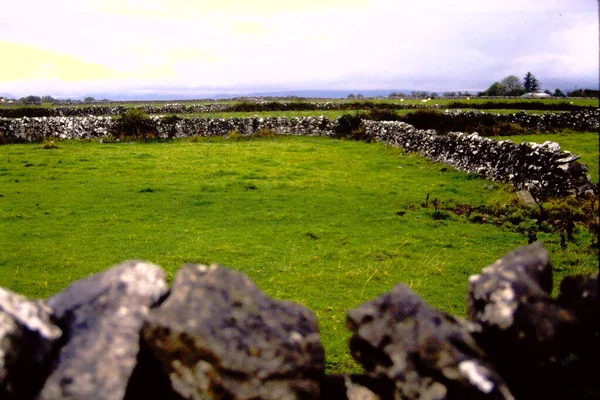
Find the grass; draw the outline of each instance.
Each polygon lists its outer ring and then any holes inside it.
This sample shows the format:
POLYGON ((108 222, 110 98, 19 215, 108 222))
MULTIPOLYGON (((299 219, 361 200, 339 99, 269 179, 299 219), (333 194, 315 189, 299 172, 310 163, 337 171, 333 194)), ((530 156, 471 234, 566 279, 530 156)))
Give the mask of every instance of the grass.
MULTIPOLYGON (((221 263, 249 275, 269 295, 306 304, 318 315, 329 372, 360 372, 347 350, 346 311, 391 289, 398 281, 407 283, 431 304, 447 312, 464 315, 467 278, 512 249, 527 243, 527 236, 491 225, 470 223, 465 217, 435 213, 432 207, 421 207, 428 193, 443 204, 502 205, 516 197, 510 187, 478 179, 392 147, 314 137, 278 137, 273 140, 234 141, 221 138, 205 138, 149 143, 56 142, 54 148, 44 149, 43 144, 0 145, 0 286, 31 297, 46 298, 75 281, 127 259, 145 259, 164 267, 171 281, 181 265, 188 263, 221 263)), ((561 250, 557 233, 538 234, 551 251, 557 279, 569 273, 589 273, 597 267, 598 256, 588 248, 591 236, 582 231, 567 250, 561 250)))
MULTIPOLYGON (((316 110, 314 111, 276 111, 254 112, 229 112, 207 113, 185 114, 177 114, 179 117, 186 118, 249 118, 257 116, 261 118, 276 117, 288 118, 299 117, 315 117, 324 116, 333 119, 345 114, 353 114, 357 112, 368 112, 364 110, 316 110)), ((413 110, 401 110, 409 112, 413 110)))
MULTIPOLYGON (((177 114, 179 117, 186 118, 248 118, 257 116, 262 118, 275 117, 291 118, 296 117, 316 117, 323 116, 334 119, 346 114, 364 113, 368 114, 370 110, 316 110, 314 111, 276 111, 254 112, 227 112, 184 114, 177 114)), ((512 114, 524 111, 531 114, 557 113, 561 111, 520 110, 515 109, 505 110, 499 110, 477 110, 475 111, 496 114, 512 114)), ((393 112, 398 115, 403 115, 413 113, 418 110, 412 109, 406 109, 402 110, 394 110, 393 112)), ((468 111, 472 109, 461 109, 459 110, 468 111)), ((443 110, 436 110, 439 112, 443 112, 443 110)), ((459 109, 454 109, 453 111, 458 111, 459 109)))
MULTIPOLYGON (((424 104, 430 105, 446 105, 455 102, 478 104, 489 103, 487 102, 502 103, 529 102, 540 102, 546 104, 551 104, 572 103, 579 106, 600 106, 597 98, 573 99, 568 98, 562 99, 523 99, 519 98, 503 99, 484 99, 471 96, 470 100, 463 98, 455 98, 433 99, 424 104)), ((140 106, 146 104, 159 106, 163 104, 169 104, 176 103, 188 105, 204 105, 217 103, 222 104, 235 104, 242 103, 242 101, 230 100, 181 100, 159 101, 119 102, 98 103, 93 105, 99 106, 120 106, 129 107, 140 106)), ((404 100, 383 98, 379 99, 305 99, 305 101, 341 103, 346 103, 368 101, 377 103, 398 104, 423 104, 422 99, 405 98, 404 100)), ((83 103, 75 103, 67 107, 88 107, 92 106, 91 104, 83 103)), ((13 108, 18 106, 13 104, 1 103, 0 108, 13 108)), ((55 106, 50 102, 43 102, 40 107, 50 108, 55 106)), ((269 99, 266 101, 280 101, 275 99, 269 99)), ((297 100, 282 100, 288 102, 297 100)))

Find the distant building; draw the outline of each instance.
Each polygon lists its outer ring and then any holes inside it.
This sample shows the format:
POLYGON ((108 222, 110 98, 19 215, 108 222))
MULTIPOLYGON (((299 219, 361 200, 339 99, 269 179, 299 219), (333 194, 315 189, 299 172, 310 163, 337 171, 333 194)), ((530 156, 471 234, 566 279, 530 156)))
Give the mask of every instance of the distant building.
POLYGON ((526 93, 520 96, 522 98, 551 98, 552 96, 546 93, 535 93, 529 92, 531 93, 526 93))

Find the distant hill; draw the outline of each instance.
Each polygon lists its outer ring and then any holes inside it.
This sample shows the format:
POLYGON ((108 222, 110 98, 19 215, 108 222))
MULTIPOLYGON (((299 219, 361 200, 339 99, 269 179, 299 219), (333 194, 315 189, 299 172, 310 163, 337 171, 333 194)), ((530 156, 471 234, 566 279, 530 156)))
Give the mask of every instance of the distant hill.
POLYGON ((6 98, 9 99, 14 99, 17 97, 12 94, 8 93, 0 92, 0 97, 6 98))

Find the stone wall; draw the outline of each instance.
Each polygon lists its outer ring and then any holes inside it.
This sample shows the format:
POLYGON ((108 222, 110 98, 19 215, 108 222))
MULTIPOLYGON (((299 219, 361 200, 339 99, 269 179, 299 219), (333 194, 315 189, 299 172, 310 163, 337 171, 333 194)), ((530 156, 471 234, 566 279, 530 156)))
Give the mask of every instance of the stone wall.
MULTIPOLYGON (((586 165, 578 162, 579 156, 561 150, 559 145, 553 142, 516 144, 508 140, 500 141, 480 137, 476 134, 451 133, 438 136, 434 130, 420 130, 402 122, 377 122, 364 120, 362 124, 369 138, 420 153, 431 160, 449 165, 467 173, 474 173, 491 180, 513 182, 518 189, 524 189, 544 195, 581 195, 598 189, 591 183, 586 165)), ((270 129, 279 134, 290 135, 312 135, 332 137, 340 137, 343 122, 341 118, 333 120, 326 117, 266 118, 188 118, 174 120, 154 116, 150 118, 159 137, 224 136, 236 131, 243 135, 249 135, 264 129, 270 129)), ((0 143, 41 141, 46 138, 77 139, 107 138, 113 123, 110 117, 90 117, 81 118, 63 117, 52 117, 9 119, 0 119, 0 143)))
MULTIPOLYGON (((433 114, 429 113, 424 115, 414 114, 407 114, 400 117, 401 120, 422 129, 437 129, 434 124, 439 124, 439 126, 452 126, 461 121, 467 121, 474 126, 481 125, 489 127, 494 127, 503 124, 517 124, 525 128, 538 131, 552 132, 557 130, 568 129, 580 131, 591 131, 596 132, 600 130, 600 110, 586 110, 567 112, 536 114, 521 112, 509 114, 502 114, 486 112, 481 112, 474 110, 463 111, 461 110, 445 110, 444 114, 440 113, 433 114)), ((497 133, 502 135, 502 132, 497 133)))
POLYGON ((592 194, 597 188, 591 182, 586 164, 576 162, 580 157, 567 151, 563 151, 557 143, 548 141, 541 144, 525 142, 518 144, 508 140, 495 140, 477 135, 452 132, 446 135, 437 135, 434 130, 419 130, 408 124, 401 122, 388 122, 362 121, 367 133, 377 141, 419 153, 430 160, 450 165, 464 172, 473 173, 491 180, 515 183, 516 188, 533 191, 543 195, 582 195, 587 191, 592 194))
POLYGON ((166 285, 166 274, 159 266, 132 260, 78 282, 47 300, 33 300, 0 288, 0 398, 5 399, 260 399, 532 399, 599 399, 600 383, 597 377, 600 343, 600 292, 598 275, 565 278, 558 299, 552 299, 552 267, 543 245, 536 243, 511 252, 469 279, 468 320, 433 309, 404 283, 347 313, 347 327, 352 333, 349 343, 351 354, 367 371, 361 375, 325 375, 325 359, 315 314, 299 304, 271 299, 243 274, 221 266, 185 265, 178 273, 171 288, 166 285))
POLYGON ((422 99, 420 103, 415 104, 393 103, 378 103, 370 101, 334 102, 288 101, 266 101, 262 100, 238 102, 231 104, 224 103, 190 104, 173 103, 165 104, 144 104, 126 107, 122 105, 57 106, 52 108, 34 107, 12 107, 0 108, 0 117, 16 118, 27 117, 46 117, 69 116, 73 117, 94 116, 107 116, 118 115, 130 109, 142 110, 148 114, 187 114, 229 112, 303 111, 348 110, 346 111, 379 109, 390 110, 442 110, 450 108, 507 109, 569 111, 573 112, 588 111, 595 111, 596 107, 575 105, 566 103, 546 103, 525 101, 516 103, 474 103, 469 101, 457 102, 446 104, 434 104, 435 100, 422 99))
MULTIPOLYGON (((160 137, 165 138, 169 137, 210 136, 223 136, 235 131, 245 134, 251 134, 263 129, 271 129, 280 134, 295 135, 310 135, 335 136, 335 130, 337 126, 337 120, 331 120, 327 117, 263 118, 190 118, 180 119, 176 122, 166 121, 158 116, 151 116, 156 131, 160 137)), ((111 117, 88 116, 79 118, 71 117, 42 117, 11 119, 0 118, 0 143, 23 142, 31 142, 40 141, 45 138, 70 139, 106 138, 112 125, 111 117)))

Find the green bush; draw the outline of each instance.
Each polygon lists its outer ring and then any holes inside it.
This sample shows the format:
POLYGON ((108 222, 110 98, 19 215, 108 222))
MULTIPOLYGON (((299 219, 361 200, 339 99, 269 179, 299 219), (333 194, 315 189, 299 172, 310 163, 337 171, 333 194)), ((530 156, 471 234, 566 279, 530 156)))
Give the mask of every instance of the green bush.
POLYGON ((393 111, 389 109, 373 108, 366 114, 366 119, 370 120, 379 121, 395 121, 400 120, 400 116, 393 111))
POLYGON ((432 213, 433 220, 446 220, 451 219, 451 215, 449 212, 440 210, 437 210, 432 213))
POLYGON ((362 126, 362 119, 368 119, 367 115, 363 113, 356 113, 354 114, 344 114, 337 119, 337 124, 334 130, 335 132, 334 138, 343 138, 360 141, 364 141, 368 143, 372 142, 374 140, 365 130, 362 126))
POLYGON ((153 120, 143 111, 139 109, 130 109, 116 117, 113 117, 113 123, 110 129, 110 133, 117 138, 144 139, 150 139, 157 138, 158 136, 153 120))

